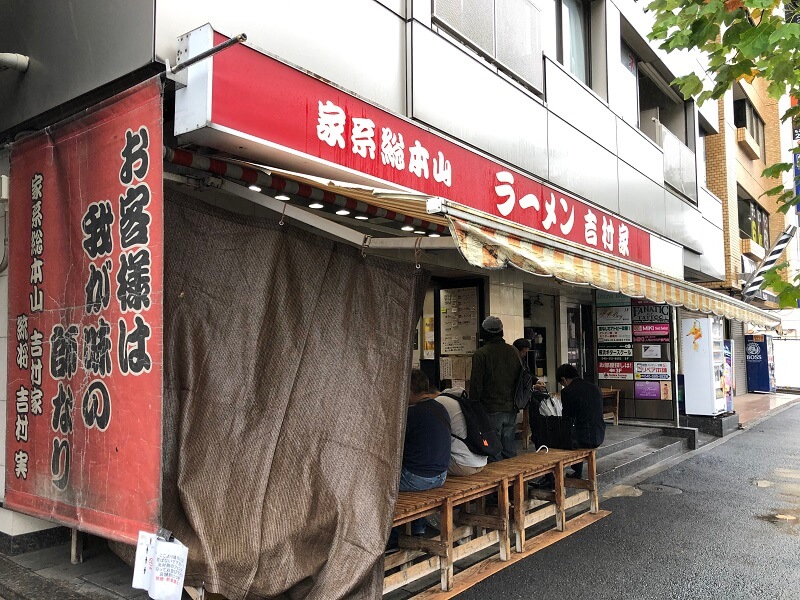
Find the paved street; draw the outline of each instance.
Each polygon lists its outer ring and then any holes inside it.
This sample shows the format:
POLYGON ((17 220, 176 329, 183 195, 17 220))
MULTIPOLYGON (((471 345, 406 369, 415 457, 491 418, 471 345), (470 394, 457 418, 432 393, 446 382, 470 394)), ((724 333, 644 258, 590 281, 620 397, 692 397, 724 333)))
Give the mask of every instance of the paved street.
MULTIPOLYGON (((603 500, 600 507, 613 512, 608 517, 488 579, 459 596, 459 600, 483 600, 487 598, 555 600, 726 598, 800 599, 800 405, 796 405, 753 426, 718 445, 713 444, 684 461, 642 482, 655 485, 656 491, 642 491, 641 496, 622 496, 603 500), (658 486, 668 486, 683 491, 672 495, 658 486)), ((637 489, 623 487, 612 491, 619 493, 639 493, 637 489)))

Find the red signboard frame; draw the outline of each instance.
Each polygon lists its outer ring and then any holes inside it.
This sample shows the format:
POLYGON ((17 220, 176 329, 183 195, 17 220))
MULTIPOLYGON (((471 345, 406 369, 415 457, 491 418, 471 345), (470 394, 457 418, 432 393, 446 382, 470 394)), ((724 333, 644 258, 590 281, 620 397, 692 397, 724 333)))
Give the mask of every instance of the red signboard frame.
POLYGON ((6 478, 5 507, 120 541, 136 543, 139 530, 156 531, 161 511, 163 268, 162 86, 156 77, 100 104, 81 116, 15 143, 11 156, 8 376, 6 478))
MULTIPOLYGON (((651 264, 650 233, 608 212, 572 197, 398 116, 392 114, 245 45, 237 45, 213 56, 210 86, 210 115, 209 122, 197 125, 234 133, 250 140, 255 138, 294 153, 299 153, 423 193, 444 198, 601 252, 647 266, 651 264)), ((214 44, 228 39, 214 32, 214 44)))

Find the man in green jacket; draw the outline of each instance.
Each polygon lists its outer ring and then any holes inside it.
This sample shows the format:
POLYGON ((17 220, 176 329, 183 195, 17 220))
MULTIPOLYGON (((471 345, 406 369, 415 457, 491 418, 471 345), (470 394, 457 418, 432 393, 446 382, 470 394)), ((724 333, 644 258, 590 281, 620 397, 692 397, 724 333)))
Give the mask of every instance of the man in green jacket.
POLYGON ((486 343, 472 356, 472 368, 469 393, 471 401, 481 402, 485 409, 502 445, 502 452, 488 460, 497 461, 517 455, 515 438, 517 411, 514 405, 514 398, 517 382, 522 369, 518 351, 503 340, 503 323, 498 317, 490 316, 482 322, 482 336, 486 343))

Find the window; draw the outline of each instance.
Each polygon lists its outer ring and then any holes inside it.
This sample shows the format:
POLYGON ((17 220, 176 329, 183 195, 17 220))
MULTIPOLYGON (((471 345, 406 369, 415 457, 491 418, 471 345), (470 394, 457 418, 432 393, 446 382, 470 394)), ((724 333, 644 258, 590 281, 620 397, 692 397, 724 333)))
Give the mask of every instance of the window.
POLYGON ((750 134, 758 146, 760 155, 762 162, 766 163, 765 127, 764 122, 755 110, 751 102, 747 98, 734 100, 734 123, 736 128, 745 128, 750 134))
POLYGON ((760 207, 755 201, 746 198, 738 197, 738 216, 740 235, 740 239, 751 239, 765 249, 770 249, 769 220, 769 214, 760 207))
POLYGON ((590 46, 590 6, 582 0, 560 0, 557 5, 560 37, 559 42, 559 60, 569 71, 587 85, 591 85, 589 52, 590 46))
POLYGON ((509 75, 539 92, 543 92, 543 64, 541 46, 541 21, 539 9, 529 0, 433 0, 433 22, 461 40, 480 55, 509 75))

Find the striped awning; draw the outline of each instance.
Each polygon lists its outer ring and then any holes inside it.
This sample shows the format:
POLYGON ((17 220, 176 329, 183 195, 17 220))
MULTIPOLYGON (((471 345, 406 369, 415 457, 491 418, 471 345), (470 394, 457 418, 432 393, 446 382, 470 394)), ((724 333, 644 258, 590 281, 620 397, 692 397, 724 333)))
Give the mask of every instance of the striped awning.
POLYGON ((534 241, 526 236, 517 236, 489 226, 448 214, 451 230, 456 238, 459 250, 470 265, 486 269, 500 269, 510 265, 532 274, 543 276, 551 276, 568 283, 586 285, 608 291, 619 292, 628 296, 683 307, 693 311, 713 314, 766 327, 773 327, 781 322, 778 317, 712 290, 658 273, 618 259, 596 260, 581 255, 578 251, 572 252, 534 241))

